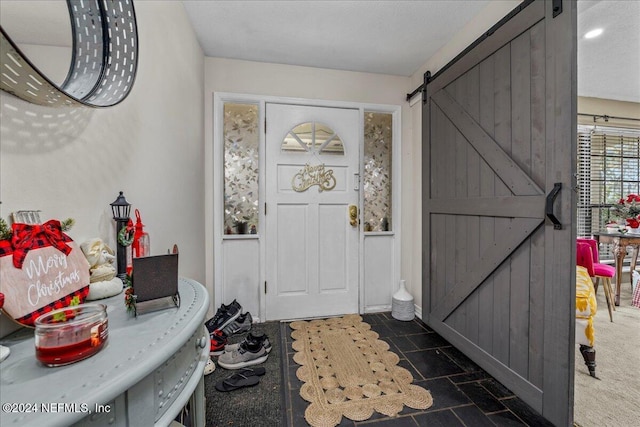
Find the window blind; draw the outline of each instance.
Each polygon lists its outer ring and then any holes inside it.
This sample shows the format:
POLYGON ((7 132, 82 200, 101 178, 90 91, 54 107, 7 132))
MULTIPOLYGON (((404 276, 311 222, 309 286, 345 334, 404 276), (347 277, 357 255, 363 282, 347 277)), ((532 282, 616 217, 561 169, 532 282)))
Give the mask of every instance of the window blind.
POLYGON ((578 126, 578 150, 577 169, 578 193, 577 220, 577 236, 590 236, 595 231, 603 229, 608 222, 613 219, 611 209, 620 199, 630 194, 640 194, 640 130, 595 126, 578 126))

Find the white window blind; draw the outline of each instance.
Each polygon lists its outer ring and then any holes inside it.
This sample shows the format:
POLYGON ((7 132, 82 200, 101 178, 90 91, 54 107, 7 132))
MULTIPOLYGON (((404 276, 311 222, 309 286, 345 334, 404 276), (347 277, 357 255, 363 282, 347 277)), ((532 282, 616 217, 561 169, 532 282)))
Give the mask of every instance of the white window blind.
POLYGON ((640 194, 640 130, 614 128, 610 127, 578 126, 578 183, 577 232, 578 236, 589 236, 595 231, 602 230, 611 218, 610 208, 628 194, 640 194))

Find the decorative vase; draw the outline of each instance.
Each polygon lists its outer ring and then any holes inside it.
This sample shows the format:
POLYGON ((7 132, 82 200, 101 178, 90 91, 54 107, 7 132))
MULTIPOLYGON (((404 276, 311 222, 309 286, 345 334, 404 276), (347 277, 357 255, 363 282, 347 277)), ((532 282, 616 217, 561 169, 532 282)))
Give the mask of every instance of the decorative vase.
POLYGON ((247 234, 247 222, 236 222, 235 225, 236 230, 237 234, 247 234))
POLYGON ((406 321, 411 321, 415 317, 414 300, 413 296, 406 290, 406 285, 405 280, 400 280, 400 289, 393 295, 392 302, 392 317, 397 320, 406 321))

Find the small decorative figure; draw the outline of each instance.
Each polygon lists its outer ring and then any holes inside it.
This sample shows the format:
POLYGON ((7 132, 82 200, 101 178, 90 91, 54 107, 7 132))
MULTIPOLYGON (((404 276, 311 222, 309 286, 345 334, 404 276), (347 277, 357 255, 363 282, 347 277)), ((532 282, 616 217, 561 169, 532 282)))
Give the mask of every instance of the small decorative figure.
POLYGON ((123 283, 121 279, 116 277, 117 272, 114 264, 115 258, 114 251, 110 248, 99 238, 94 238, 85 242, 80 245, 82 251, 90 264, 90 290, 86 300, 96 300, 106 298, 120 293, 123 288, 123 283))

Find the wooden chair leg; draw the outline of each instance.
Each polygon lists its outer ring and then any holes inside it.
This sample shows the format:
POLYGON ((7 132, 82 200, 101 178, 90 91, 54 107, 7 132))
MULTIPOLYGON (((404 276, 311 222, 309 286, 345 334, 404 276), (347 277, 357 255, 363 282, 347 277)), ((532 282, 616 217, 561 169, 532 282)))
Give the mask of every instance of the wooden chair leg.
POLYGON ((614 310, 615 310, 615 306, 613 298, 613 295, 611 294, 610 283, 610 279, 606 278, 603 278, 603 292, 604 292, 607 304, 608 311, 609 313, 610 321, 613 322, 613 315, 612 311, 614 310), (613 310, 612 309, 613 306, 613 310))
POLYGON ((606 280, 610 296, 611 303, 613 311, 617 311, 615 303, 615 297, 614 286, 611 281, 611 278, 607 278, 606 280))
POLYGON ((637 262, 637 259, 639 251, 640 246, 636 245, 633 246, 633 251, 631 256, 630 265, 630 272, 629 270, 630 278, 630 282, 632 285, 633 281, 633 273, 635 270, 637 262))

